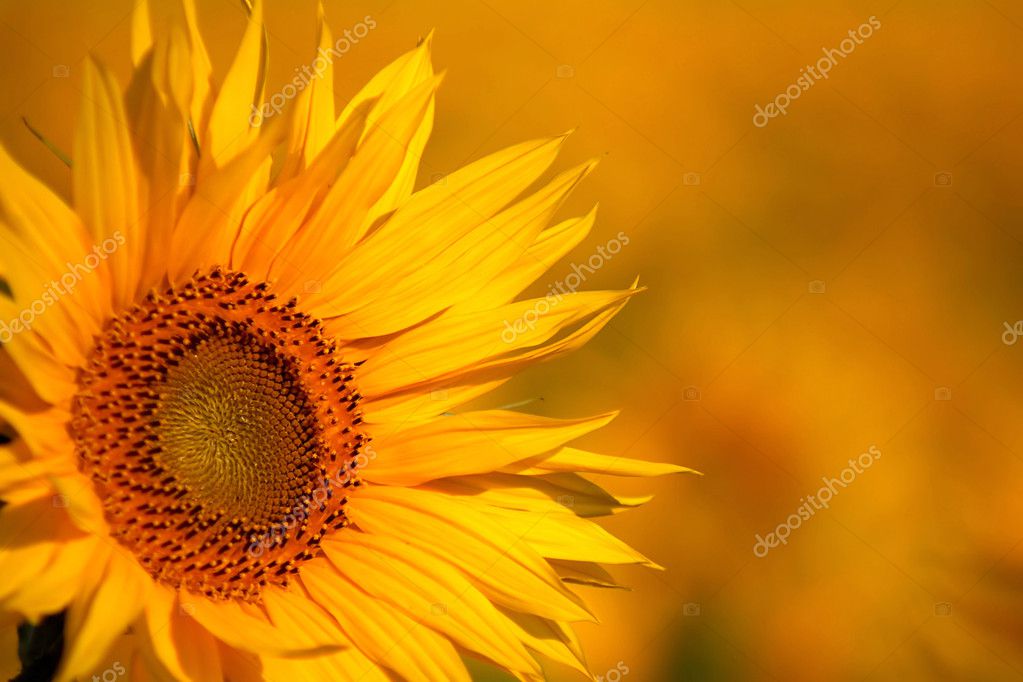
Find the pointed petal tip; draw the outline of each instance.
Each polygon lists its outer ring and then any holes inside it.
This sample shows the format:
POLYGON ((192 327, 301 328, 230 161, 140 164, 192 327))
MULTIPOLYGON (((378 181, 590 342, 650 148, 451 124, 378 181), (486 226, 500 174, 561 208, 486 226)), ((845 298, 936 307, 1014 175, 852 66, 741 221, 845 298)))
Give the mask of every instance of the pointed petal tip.
POLYGON ((615 510, 615 513, 638 507, 646 504, 656 497, 652 494, 647 495, 624 497, 616 497, 616 499, 621 506, 615 510))

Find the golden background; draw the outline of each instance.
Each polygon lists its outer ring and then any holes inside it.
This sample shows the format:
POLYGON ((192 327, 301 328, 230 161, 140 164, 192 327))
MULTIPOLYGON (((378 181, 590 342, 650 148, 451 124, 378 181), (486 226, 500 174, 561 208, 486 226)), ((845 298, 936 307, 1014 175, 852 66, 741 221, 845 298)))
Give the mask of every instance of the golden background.
MULTIPOLYGON (((622 408, 620 419, 582 444, 607 453, 684 464, 706 475, 625 482, 617 490, 658 493, 654 502, 605 523, 668 570, 615 570, 632 592, 589 590, 602 624, 580 626, 593 672, 606 680, 1006 680, 1023 678, 1023 498, 1021 490, 1023 343, 1008 346, 1001 337, 1023 314, 1023 165, 1023 5, 1009 0, 852 2, 534 1, 460 0, 437 2, 325 0, 335 37, 369 15, 378 25, 336 64, 339 101, 435 27, 435 65, 448 70, 421 179, 425 182, 510 143, 574 128, 558 168, 596 156, 603 162, 566 205, 565 217, 601 204, 593 234, 531 290, 539 296, 622 230, 630 244, 588 279, 586 288, 623 288, 637 275, 648 288, 583 352, 527 373, 501 390, 492 405, 541 398, 522 408, 562 417, 622 408), (763 559, 753 556, 754 535, 770 533, 812 493, 872 445, 882 457, 763 559), (753 126, 754 105, 765 105, 872 15, 882 26, 766 127, 753 126)), ((3 1, 0 5, 0 138, 35 174, 68 192, 68 171, 28 133, 21 116, 69 151, 83 59, 91 50, 127 81, 131 2, 3 1)), ((316 27, 314 2, 268 1, 272 93, 311 58, 316 27)), ((243 26, 238 0, 202 0, 201 15, 217 72, 223 74, 243 26)), ((567 670, 550 668, 552 680, 578 680, 567 670)))

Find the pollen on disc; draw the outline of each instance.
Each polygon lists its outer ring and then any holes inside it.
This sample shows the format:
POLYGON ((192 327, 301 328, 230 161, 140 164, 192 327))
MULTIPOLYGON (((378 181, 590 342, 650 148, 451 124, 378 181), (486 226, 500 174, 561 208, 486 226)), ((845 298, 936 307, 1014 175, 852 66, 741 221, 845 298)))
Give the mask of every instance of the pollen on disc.
POLYGON ((321 322, 298 310, 297 301, 279 302, 266 283, 251 284, 242 273, 214 270, 179 287, 153 293, 105 326, 79 376, 70 429, 81 469, 93 479, 114 537, 131 550, 153 577, 169 585, 218 598, 258 601, 263 586, 286 583, 302 562, 317 555, 322 537, 346 526, 347 492, 360 485, 354 468, 360 448, 366 445, 353 366, 342 360, 335 343, 324 334, 321 322))

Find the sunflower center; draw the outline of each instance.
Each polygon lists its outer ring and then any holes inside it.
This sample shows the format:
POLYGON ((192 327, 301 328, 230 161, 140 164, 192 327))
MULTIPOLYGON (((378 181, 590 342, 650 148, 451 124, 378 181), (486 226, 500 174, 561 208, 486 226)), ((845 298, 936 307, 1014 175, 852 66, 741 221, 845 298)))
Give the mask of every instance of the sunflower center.
POLYGON ((353 366, 342 361, 334 343, 323 334, 321 322, 299 311, 294 300, 280 305, 266 284, 251 285, 243 275, 216 270, 177 289, 151 293, 143 302, 106 325, 81 373, 70 430, 76 444, 81 469, 91 476, 104 507, 112 535, 132 550, 141 563, 158 581, 218 598, 256 600, 266 584, 284 585, 302 562, 317 555, 323 535, 345 526, 347 493, 359 484, 354 472, 360 449, 369 441, 361 430, 353 366))
POLYGON ((225 510, 229 515, 267 524, 284 517, 318 477, 317 428, 316 414, 303 388, 299 369, 240 325, 221 325, 191 342, 177 365, 169 367, 155 416, 161 451, 156 458, 170 474, 210 506, 225 510))

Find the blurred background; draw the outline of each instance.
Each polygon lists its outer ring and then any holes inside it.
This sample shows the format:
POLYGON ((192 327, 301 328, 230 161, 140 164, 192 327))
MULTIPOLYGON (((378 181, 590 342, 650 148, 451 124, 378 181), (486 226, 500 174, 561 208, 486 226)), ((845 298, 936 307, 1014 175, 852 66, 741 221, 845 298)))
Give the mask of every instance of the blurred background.
MULTIPOLYGON (((491 405, 535 399, 526 409, 560 417, 622 408, 619 420, 581 444, 615 455, 678 462, 706 475, 615 483, 616 491, 658 494, 648 506, 611 518, 605 525, 668 569, 615 571, 631 592, 589 590, 602 624, 580 626, 593 674, 608 682, 658 680, 1023 680, 1023 338, 1023 189, 1023 5, 1009 0, 809 2, 635 0, 505 1, 324 0, 335 37, 370 15, 377 25, 336 64, 339 101, 434 28, 435 66, 448 69, 421 183, 514 142, 576 128, 558 165, 563 169, 596 155, 603 163, 567 204, 566 218, 601 203, 594 233, 531 290, 540 296, 622 231, 629 244, 586 279, 586 288, 623 288, 638 274, 647 287, 595 341, 574 356, 529 372, 501 389, 491 405), (882 454, 818 510, 800 519, 799 506, 872 446, 882 454), (798 80, 864 25, 872 29, 820 79, 798 80), (783 113, 754 121, 754 114, 794 85, 801 91, 783 113), (756 541, 789 523, 787 543, 754 554, 756 541)), ((130 0, 0 2, 0 138, 34 173, 67 192, 68 172, 24 128, 22 116, 68 150, 83 58, 92 50, 127 80, 130 0)), ((314 1, 268 0, 272 92, 309 60, 315 33, 314 1)), ((222 74, 244 25, 237 0, 200 2, 202 27, 217 36, 211 56, 222 74)), ((550 667, 552 680, 578 680, 570 671, 550 667)), ((478 679, 503 679, 480 665, 478 679)))

